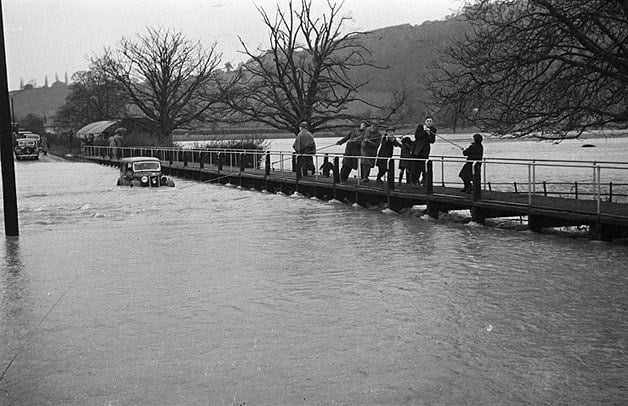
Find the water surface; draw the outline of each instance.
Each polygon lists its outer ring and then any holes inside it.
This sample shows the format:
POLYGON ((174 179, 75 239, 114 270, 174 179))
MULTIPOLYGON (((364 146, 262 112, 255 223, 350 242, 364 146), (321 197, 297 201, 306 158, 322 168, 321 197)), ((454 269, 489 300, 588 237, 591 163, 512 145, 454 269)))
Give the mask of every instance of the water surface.
POLYGON ((626 381, 628 323, 626 305, 628 251, 624 245, 427 219, 419 208, 402 214, 177 179, 176 188, 143 189, 115 187, 116 168, 47 159, 43 162, 16 162, 21 237, 7 238, 0 247, 0 374, 0 404, 264 404, 349 405, 570 404, 621 404, 628 396, 626 381))

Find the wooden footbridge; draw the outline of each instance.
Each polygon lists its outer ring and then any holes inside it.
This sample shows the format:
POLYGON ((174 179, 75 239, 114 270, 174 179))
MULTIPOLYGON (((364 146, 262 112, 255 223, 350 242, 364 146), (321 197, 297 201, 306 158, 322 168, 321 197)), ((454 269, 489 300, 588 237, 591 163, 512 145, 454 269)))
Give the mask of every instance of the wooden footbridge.
MULTIPOLYGON (((484 224, 486 219, 502 217, 526 217, 529 229, 536 231, 546 228, 569 226, 589 226, 590 238, 608 241, 628 237, 628 183, 624 183, 628 177, 628 163, 484 159, 474 170, 474 192, 464 193, 456 172, 464 162, 460 157, 431 157, 427 164, 426 184, 419 186, 396 182, 392 175, 382 182, 377 182, 372 175, 367 181, 359 176, 340 182, 339 173, 342 157, 332 154, 313 156, 317 169, 325 158, 334 163, 334 168, 328 177, 317 171, 315 175, 303 176, 298 172, 300 159, 287 152, 222 149, 128 148, 112 149, 108 147, 87 146, 84 152, 84 158, 106 165, 118 166, 118 158, 133 156, 151 156, 161 159, 164 173, 173 176, 207 182, 236 184, 243 187, 289 194, 296 192, 326 200, 334 199, 367 206, 377 205, 397 211, 417 205, 425 205, 427 214, 434 218, 445 212, 469 209, 473 221, 484 224)), ((399 163, 397 157, 388 161, 389 173, 395 173, 399 163)))

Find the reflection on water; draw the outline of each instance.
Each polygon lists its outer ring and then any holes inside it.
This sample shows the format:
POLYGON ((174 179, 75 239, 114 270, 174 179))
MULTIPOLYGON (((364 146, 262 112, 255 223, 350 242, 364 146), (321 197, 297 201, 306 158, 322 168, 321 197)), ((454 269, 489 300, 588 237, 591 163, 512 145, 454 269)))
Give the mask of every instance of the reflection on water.
POLYGON ((625 316, 628 254, 621 245, 429 220, 420 216, 421 210, 396 215, 337 203, 275 195, 178 179, 176 188, 145 189, 115 188, 116 169, 96 165, 43 162, 38 165, 17 165, 21 238, 4 244, 0 284, 0 367, 3 371, 25 339, 29 340, 0 382, 0 403, 15 404, 439 404, 619 404, 626 398, 625 374, 628 321, 625 316), (55 182, 42 181, 39 172, 45 170, 55 182))

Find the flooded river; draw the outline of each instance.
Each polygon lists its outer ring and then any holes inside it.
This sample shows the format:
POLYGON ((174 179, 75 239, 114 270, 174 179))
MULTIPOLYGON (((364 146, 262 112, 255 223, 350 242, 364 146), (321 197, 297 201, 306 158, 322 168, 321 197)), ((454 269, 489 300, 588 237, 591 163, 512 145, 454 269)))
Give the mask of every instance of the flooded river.
POLYGON ((627 377, 628 357, 627 274, 628 248, 620 244, 430 220, 419 210, 398 214, 291 196, 284 196, 178 179, 176 188, 143 189, 115 187, 117 169, 89 163, 70 163, 47 157, 41 162, 16 162, 21 237, 4 239, 0 247, 0 404, 189 405, 491 405, 620 404, 628 398, 627 377))

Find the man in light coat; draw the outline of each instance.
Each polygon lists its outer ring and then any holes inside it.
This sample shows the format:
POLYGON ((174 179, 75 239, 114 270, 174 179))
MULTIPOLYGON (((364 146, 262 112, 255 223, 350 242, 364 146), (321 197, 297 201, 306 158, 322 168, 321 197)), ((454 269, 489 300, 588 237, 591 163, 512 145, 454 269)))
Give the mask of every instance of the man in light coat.
POLYGON ((300 164, 303 176, 307 176, 310 169, 313 176, 316 170, 313 160, 313 157, 316 153, 316 144, 313 135, 308 129, 308 123, 304 121, 299 124, 300 130, 295 139, 293 146, 295 153, 298 154, 297 159, 300 164))

